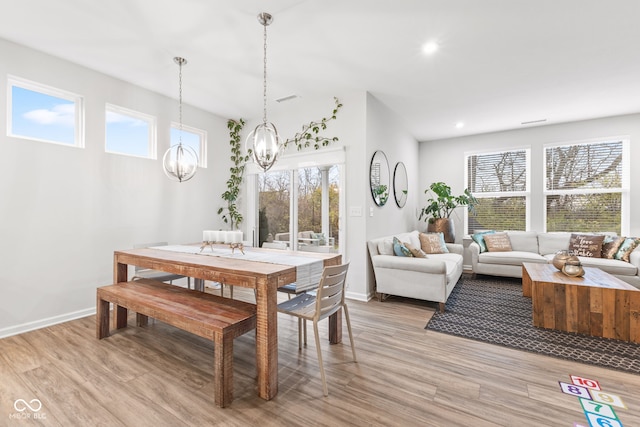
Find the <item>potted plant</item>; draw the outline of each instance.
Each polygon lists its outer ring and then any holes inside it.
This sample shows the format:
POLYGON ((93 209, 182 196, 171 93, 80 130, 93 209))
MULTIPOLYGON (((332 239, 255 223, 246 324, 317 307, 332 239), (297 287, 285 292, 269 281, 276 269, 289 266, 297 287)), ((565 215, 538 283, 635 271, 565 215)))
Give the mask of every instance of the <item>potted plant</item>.
POLYGON ((452 244, 455 240, 455 236, 453 224, 449 217, 458 206, 466 206, 471 213, 475 213, 475 206, 478 202, 467 187, 462 194, 458 196, 452 195, 450 186, 442 182, 433 182, 425 192, 431 196, 427 201, 428 205, 422 208, 419 218, 421 221, 423 218, 428 222, 427 231, 432 232, 443 232, 445 241, 452 244))

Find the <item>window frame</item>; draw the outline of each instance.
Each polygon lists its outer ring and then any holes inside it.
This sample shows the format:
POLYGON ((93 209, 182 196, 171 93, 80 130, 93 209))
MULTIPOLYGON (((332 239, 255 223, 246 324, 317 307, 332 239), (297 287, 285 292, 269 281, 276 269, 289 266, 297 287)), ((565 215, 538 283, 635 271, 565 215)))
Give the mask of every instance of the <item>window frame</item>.
MULTIPOLYGON (((630 136, 626 135, 597 138, 592 138, 583 140, 556 142, 544 144, 542 152, 543 171, 542 178, 542 195, 543 199, 542 208, 543 230, 547 232, 547 200, 549 195, 581 195, 596 194, 621 193, 621 225, 620 235, 629 235, 630 229, 630 136), (603 188, 581 189, 557 190, 549 190, 547 184, 547 150, 556 147, 569 147, 579 145, 583 145, 603 143, 609 142, 622 142, 622 164, 621 188, 603 188)), ((600 230, 603 232, 612 230, 600 230)))
MULTIPOLYGON (((525 197, 525 231, 529 231, 531 224, 531 146, 523 147, 509 147, 501 149, 497 149, 465 152, 464 157, 464 178, 465 188, 468 188, 469 178, 469 158, 473 156, 493 155, 508 152, 524 151, 526 168, 525 173, 525 190, 521 191, 495 192, 486 192, 478 193, 472 191, 472 195, 477 199, 505 197, 525 197)), ((466 208, 464 211, 464 234, 469 235, 469 213, 466 208)))
MULTIPOLYGON (((194 134, 199 136, 199 149, 197 153, 198 157, 198 167, 204 168, 208 168, 207 153, 207 146, 208 132, 205 130, 182 124, 182 131, 194 134)), ((171 130, 175 129, 180 132, 180 123, 171 121, 170 125, 169 134, 169 145, 171 146, 175 145, 171 138, 171 130)))
POLYGON ((109 103, 105 103, 105 116, 104 147, 105 153, 155 160, 157 159, 157 119, 155 116, 137 111, 124 107, 109 103), (147 147, 149 155, 146 156, 111 150, 108 149, 108 123, 107 116, 109 112, 130 117, 147 122, 148 126, 147 147))
POLYGON ((81 148, 85 148, 85 118, 84 97, 76 93, 37 82, 13 75, 7 75, 7 136, 10 137, 54 144, 68 147, 81 148), (74 142, 70 143, 48 139, 32 137, 24 135, 17 134, 13 132, 13 87, 16 87, 45 95, 63 99, 74 103, 74 142))

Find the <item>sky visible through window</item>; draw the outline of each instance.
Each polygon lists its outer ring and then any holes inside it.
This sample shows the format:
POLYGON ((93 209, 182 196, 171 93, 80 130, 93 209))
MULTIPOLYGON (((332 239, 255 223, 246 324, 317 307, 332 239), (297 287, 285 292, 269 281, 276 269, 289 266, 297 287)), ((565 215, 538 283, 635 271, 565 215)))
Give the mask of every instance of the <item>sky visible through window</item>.
POLYGON ((142 157, 150 157, 149 148, 149 123, 141 119, 107 110, 106 115, 106 149, 108 152, 125 154, 142 157))
POLYGON ((12 104, 11 131, 13 135, 34 139, 57 142, 71 145, 75 145, 75 102, 16 86, 12 86, 12 104))

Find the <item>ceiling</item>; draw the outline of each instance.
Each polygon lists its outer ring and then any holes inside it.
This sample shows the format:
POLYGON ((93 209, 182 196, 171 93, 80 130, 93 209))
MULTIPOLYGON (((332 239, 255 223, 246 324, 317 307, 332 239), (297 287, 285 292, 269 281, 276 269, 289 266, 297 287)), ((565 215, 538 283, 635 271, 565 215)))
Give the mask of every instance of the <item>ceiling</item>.
POLYGON ((332 96, 349 91, 368 91, 402 118, 410 132, 421 141, 630 113, 640 112, 640 0, 233 0, 120 0, 98 1, 76 0, 0 0, 0 38, 22 44, 177 99, 177 68, 172 57, 181 55, 189 61, 184 68, 184 102, 227 118, 258 118, 262 116, 262 87, 263 29, 256 19, 258 12, 271 12, 275 21, 268 28, 268 101, 295 94, 303 98, 327 96, 330 109, 332 96), (435 39, 441 48, 432 56, 422 54, 422 44, 435 39), (462 129, 454 127, 459 120, 466 124, 462 129), (521 124, 542 119, 546 122, 521 124))

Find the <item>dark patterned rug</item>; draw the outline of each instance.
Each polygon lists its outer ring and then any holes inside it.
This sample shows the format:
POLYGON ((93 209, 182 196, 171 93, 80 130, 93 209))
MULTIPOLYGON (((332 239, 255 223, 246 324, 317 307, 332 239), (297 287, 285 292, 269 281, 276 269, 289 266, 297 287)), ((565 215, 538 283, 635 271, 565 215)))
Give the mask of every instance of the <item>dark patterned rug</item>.
POLYGON ((485 277, 472 278, 468 275, 463 275, 447 301, 445 313, 436 312, 427 325, 426 329, 512 348, 609 368, 636 374, 640 374, 640 345, 621 341, 537 328, 532 325, 531 299, 522 296, 521 279, 516 279, 485 277))

